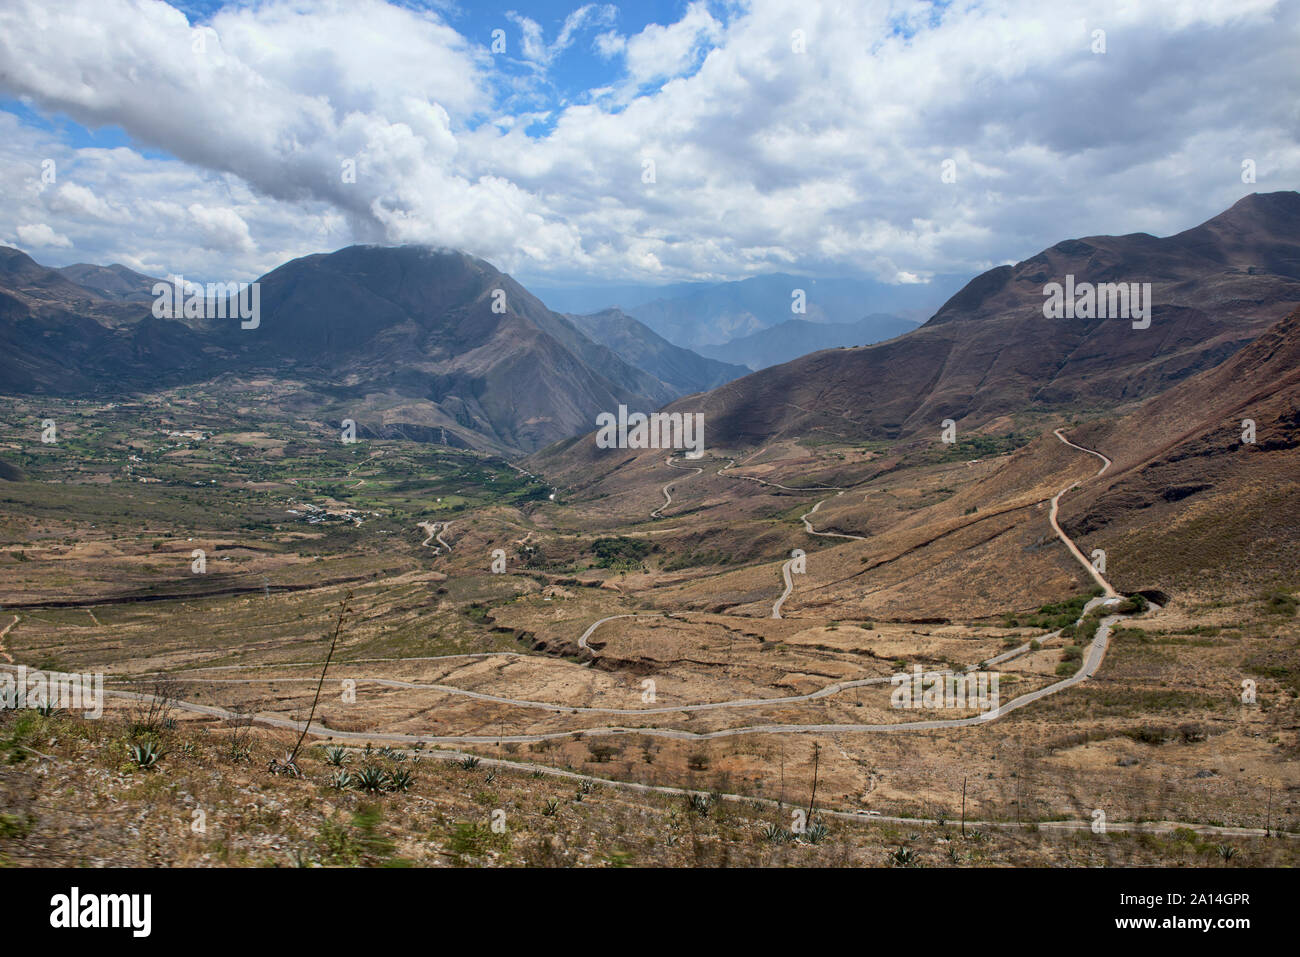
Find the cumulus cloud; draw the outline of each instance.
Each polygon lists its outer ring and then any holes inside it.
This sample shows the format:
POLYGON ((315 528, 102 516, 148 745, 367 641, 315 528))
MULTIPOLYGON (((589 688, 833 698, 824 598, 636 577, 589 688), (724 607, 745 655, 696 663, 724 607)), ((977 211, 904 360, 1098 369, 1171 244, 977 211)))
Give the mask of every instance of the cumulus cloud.
POLYGON ((706 3, 696 0, 688 6, 682 19, 668 26, 652 24, 626 41, 624 48, 628 71, 633 81, 639 84, 680 75, 693 65, 707 45, 718 40, 722 34, 722 24, 709 13, 706 3))
POLYGON ((95 194, 89 187, 76 183, 65 183, 58 187, 48 201, 50 209, 63 213, 113 223, 124 223, 129 221, 130 215, 125 208, 108 202, 95 194))
POLYGON ((691 2, 676 21, 621 35, 607 5, 577 6, 549 43, 540 24, 516 12, 524 60, 543 75, 586 35, 611 72, 585 97, 560 97, 546 107, 514 108, 521 82, 437 15, 375 0, 278 0, 222 10, 196 31, 181 13, 157 0, 11 0, 0 8, 0 91, 93 128, 121 126, 133 148, 77 149, 0 111, 0 170, 21 186, 0 196, 0 234, 38 225, 75 237, 81 259, 107 252, 170 271, 257 272, 298 254, 360 241, 425 242, 458 247, 529 275, 631 279, 734 278, 774 269, 911 281, 940 272, 975 271, 1076 234, 1184 229, 1250 191, 1300 187, 1294 112, 1300 84, 1292 59, 1300 37, 1300 7, 1282 0, 1219 0, 1215 3, 1093 1, 1067 11, 1035 0, 935 5, 904 0, 843 4, 810 0, 760 0, 744 5, 691 2), (40 157, 59 158, 58 186, 40 182, 40 157), (1241 160, 1256 161, 1258 184, 1241 183, 1241 160), (1094 52, 1094 30, 1105 30, 1106 53, 1094 52), (948 160, 956 181, 940 179, 948 160))
POLYGON ((17 226, 16 233, 20 244, 27 247, 48 248, 69 248, 72 244, 68 237, 56 232, 48 225, 44 223, 37 223, 17 226))

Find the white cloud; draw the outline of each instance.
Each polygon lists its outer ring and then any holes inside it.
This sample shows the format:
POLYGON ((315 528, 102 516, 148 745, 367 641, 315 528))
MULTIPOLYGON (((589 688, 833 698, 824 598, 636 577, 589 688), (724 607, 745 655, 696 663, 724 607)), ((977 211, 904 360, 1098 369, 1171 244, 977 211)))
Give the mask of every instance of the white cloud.
POLYGON ((99 197, 88 187, 75 183, 65 183, 57 187, 49 202, 50 208, 59 212, 76 216, 81 216, 112 223, 124 223, 130 221, 128 210, 110 203, 99 197))
POLYGON ((255 248, 248 225, 232 208, 211 208, 195 202, 189 206, 187 211, 193 223, 197 236, 206 248, 218 251, 251 251, 255 248))
POLYGON ((0 198, 0 235, 42 223, 56 235, 74 235, 79 259, 143 263, 157 272, 254 274, 295 255, 361 241, 415 241, 455 246, 529 274, 615 278, 731 278, 771 270, 869 274, 902 281, 1020 258, 1064 237, 1099 232, 1174 232, 1224 208, 1247 191, 1300 187, 1300 155, 1292 112, 1300 91, 1293 50, 1300 44, 1300 7, 1270 0, 1219 0, 1214 4, 1096 0, 1066 13, 1036 0, 1008 0, 995 10, 967 1, 940 10, 918 0, 844 4, 806 0, 759 0, 745 7, 691 3, 676 22, 621 36, 605 6, 584 5, 569 15, 549 45, 542 27, 519 13, 525 56, 542 76, 586 30, 613 71, 587 98, 495 114, 519 92, 519 79, 497 72, 491 55, 432 15, 372 0, 276 0, 217 13, 198 55, 185 16, 155 0, 10 0, 0 8, 0 91, 95 128, 119 124, 141 149, 77 149, 0 111, 0 173, 11 186, 0 198), (58 186, 40 183, 40 158, 58 159, 58 186), (1256 160, 1260 182, 1248 187, 1238 178, 1243 158, 1256 160), (1107 53, 1090 52, 1090 30, 1107 30, 1107 53), (940 182, 941 163, 956 163, 957 182, 940 182), (641 182, 645 159, 655 161, 656 183, 641 182), (353 160, 357 181, 345 183, 340 167, 353 160), (806 53, 791 49, 795 29, 806 37, 806 53), (161 149, 176 159, 148 158, 142 147, 161 149))
POLYGON ((682 19, 668 26, 652 24, 626 41, 625 54, 628 71, 633 81, 639 84, 680 75, 693 65, 706 45, 719 39, 722 34, 722 25, 708 11, 706 3, 696 0, 688 6, 682 19))
POLYGON ((587 4, 572 11, 565 19, 554 42, 548 45, 545 41, 543 27, 534 20, 515 11, 509 11, 506 16, 519 27, 521 34, 521 44, 524 58, 536 66, 543 68, 550 66, 560 54, 572 46, 578 33, 586 28, 611 25, 617 14, 617 8, 612 5, 587 4))
POLYGON ((17 226, 16 233, 19 241, 23 246, 42 248, 69 248, 72 244, 68 237, 56 232, 48 225, 44 223, 17 226))
POLYGON ((593 46, 602 57, 609 59, 623 52, 626 48, 626 38, 615 31, 611 30, 598 34, 593 41, 593 46))

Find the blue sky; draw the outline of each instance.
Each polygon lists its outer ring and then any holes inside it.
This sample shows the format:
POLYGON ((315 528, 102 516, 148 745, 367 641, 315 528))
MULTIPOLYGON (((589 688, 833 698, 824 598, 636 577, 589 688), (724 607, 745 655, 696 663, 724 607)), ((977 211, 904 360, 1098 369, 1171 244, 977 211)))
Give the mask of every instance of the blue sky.
POLYGON ((702 0, 615 4, 539 0, 453 4, 363 0, 276 0, 231 4, 153 0, 7 0, 0 8, 0 194, 0 239, 47 263, 120 262, 146 273, 250 279, 291 258, 363 241, 458 247, 538 283, 654 283, 729 280, 776 272, 915 283, 1022 259, 1067 236, 1142 231, 1163 235, 1191 227, 1251 192, 1299 187, 1300 4, 1269 0, 1044 3, 904 0, 702 0), (492 53, 493 30, 504 30, 506 51, 492 53))

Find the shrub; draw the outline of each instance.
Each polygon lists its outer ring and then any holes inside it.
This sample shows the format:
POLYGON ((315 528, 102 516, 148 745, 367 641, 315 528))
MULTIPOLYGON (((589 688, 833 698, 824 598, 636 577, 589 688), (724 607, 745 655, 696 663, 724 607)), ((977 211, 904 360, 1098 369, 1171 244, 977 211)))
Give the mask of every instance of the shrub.
POLYGON ((162 757, 164 753, 157 743, 151 740, 148 740, 131 745, 129 749, 131 757, 138 767, 145 770, 154 768, 162 757))
POLYGON ((386 789, 389 780, 387 772, 382 769, 372 765, 367 765, 359 770, 354 777, 352 783, 355 788, 366 793, 378 793, 386 789))

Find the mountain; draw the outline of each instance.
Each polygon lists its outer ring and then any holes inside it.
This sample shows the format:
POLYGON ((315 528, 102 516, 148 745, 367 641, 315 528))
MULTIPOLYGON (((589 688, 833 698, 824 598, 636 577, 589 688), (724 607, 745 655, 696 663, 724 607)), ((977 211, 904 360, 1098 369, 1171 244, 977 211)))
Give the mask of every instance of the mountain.
POLYGON ((867 312, 919 317, 928 315, 961 284, 959 278, 941 275, 924 284, 890 284, 858 279, 818 279, 781 274, 771 274, 734 282, 678 288, 651 301, 623 308, 669 341, 697 351, 731 342, 795 318, 813 322, 853 322, 867 312), (803 290, 805 313, 794 312, 795 290, 803 290))
POLYGON ((686 349, 673 345, 642 323, 618 309, 607 309, 590 315, 567 315, 568 319, 590 338, 606 346, 631 365, 650 373, 674 389, 680 395, 705 391, 749 373, 749 368, 713 358, 708 358, 686 349))
MULTIPOLYGON (((937 432, 949 417, 964 430, 1015 412, 1113 408, 1154 396, 1185 379, 1223 363, 1300 302, 1300 193, 1248 194, 1227 211, 1194 228, 1164 239, 1144 234, 1066 240, 1019 264, 995 268, 973 279, 920 328, 884 343, 814 353, 733 381, 705 395, 674 403, 669 409, 704 413, 708 446, 735 450, 816 434, 825 438, 863 441, 937 432), (1045 319, 1044 287, 1069 275, 1079 282, 1151 282, 1154 307, 1150 327, 1136 330, 1129 319, 1045 319)), ((539 469, 588 472, 599 458, 590 435, 537 457, 539 469)))
POLYGON ((353 246, 328 254, 308 256, 286 264, 261 278, 262 322, 257 331, 226 325, 224 344, 290 375, 333 383, 336 393, 367 401, 369 410, 382 413, 385 426, 399 424, 386 409, 400 406, 400 424, 473 433, 502 450, 531 449, 589 426, 597 413, 623 404, 654 409, 678 393, 586 336, 564 317, 552 312, 523 287, 482 260, 454 251, 416 247, 353 246))
POLYGON ((757 370, 789 361, 811 352, 838 347, 868 344, 883 341, 916 329, 918 323, 896 316, 878 313, 854 322, 814 322, 798 319, 790 319, 719 346, 702 346, 699 351, 702 355, 720 358, 724 356, 743 363, 751 370, 757 370))
POLYGON ((455 251, 415 247, 356 246, 291 261, 260 278, 260 323, 247 330, 235 319, 159 319, 148 304, 129 300, 131 278, 116 270, 77 269, 70 272, 45 268, 15 249, 0 250, 0 378, 8 392, 46 394, 114 394, 216 380, 219 376, 267 374, 302 384, 297 407, 330 422, 352 417, 363 433, 408 435, 513 454, 531 450, 589 428, 597 414, 623 405, 654 410, 682 392, 619 357, 488 263, 455 251), (74 284, 69 274, 101 287, 103 291, 74 284))
POLYGON ((152 290, 157 280, 138 273, 120 264, 115 264, 105 267, 89 264, 81 263, 59 268, 58 271, 73 282, 105 299, 132 302, 152 302, 154 297, 152 290))
POLYGON ((80 303, 84 304, 104 297, 76 283, 58 270, 41 266, 20 250, 6 246, 0 246, 0 289, 27 303, 73 304, 80 303))

